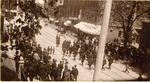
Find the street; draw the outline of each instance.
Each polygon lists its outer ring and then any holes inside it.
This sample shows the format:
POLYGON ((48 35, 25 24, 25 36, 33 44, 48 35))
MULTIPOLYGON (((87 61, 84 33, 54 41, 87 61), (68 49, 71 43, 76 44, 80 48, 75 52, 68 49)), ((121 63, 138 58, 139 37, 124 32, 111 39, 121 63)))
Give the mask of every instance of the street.
MULTIPOLYGON (((40 30, 41 34, 36 36, 35 39, 36 40, 38 44, 40 44, 42 48, 46 48, 46 50, 48 46, 52 46, 55 47, 55 52, 54 54, 50 54, 51 57, 57 60, 57 66, 59 62, 62 61, 63 54, 62 49, 62 44, 64 40, 71 40, 71 42, 73 42, 75 38, 73 37, 69 37, 72 35, 61 35, 60 40, 61 40, 60 43, 59 47, 56 47, 56 39, 57 31, 55 30, 56 26, 53 24, 48 24, 48 26, 45 26, 45 23, 42 18, 40 21, 40 24, 43 28, 40 30)), ((135 69, 129 69, 129 73, 126 73, 122 71, 125 70, 125 65, 122 65, 124 64, 117 62, 119 63, 113 63, 111 69, 107 69, 108 66, 104 66, 107 68, 104 70, 102 70, 102 74, 100 75, 100 79, 98 80, 106 81, 123 80, 133 80, 137 79, 139 75, 138 72, 135 72, 135 69)), ((68 67, 70 69, 75 65, 77 65, 78 71, 79 69, 78 81, 91 81, 93 80, 94 66, 92 66, 92 69, 89 69, 87 61, 84 62, 84 65, 81 65, 81 60, 80 62, 78 55, 75 61, 73 58, 73 56, 69 57, 70 56, 65 56, 65 57, 68 61, 69 62, 68 67)), ((13 57, 14 59, 15 49, 11 50, 10 48, 7 53, 9 58, 8 58, 4 61, 3 65, 14 71, 15 71, 15 63, 13 59, 12 61, 13 57)), ((147 77, 143 75, 142 77, 145 78, 147 77)), ((8 44, 10 44, 9 41, 8 44)))
POLYGON ((2 0, 1 3, 1 45, 1 80, 4 81, 150 81, 150 66, 149 64, 150 60, 150 6, 150 1, 119 1, 107 0, 103 1, 97 0, 7 0, 2 0))
MULTIPOLYGON (((56 37, 57 31, 54 29, 56 26, 52 24, 48 24, 48 26, 45 26, 45 24, 43 20, 41 20, 40 23, 43 28, 42 28, 40 32, 41 32, 41 35, 36 36, 36 39, 37 43, 41 45, 43 49, 44 48, 48 48, 46 47, 51 46, 55 47, 55 54, 50 56, 53 56, 51 57, 57 59, 57 63, 62 60, 62 47, 61 45, 62 43, 65 39, 73 41, 73 39, 71 37, 67 36, 66 35, 64 39, 64 36, 61 36, 61 39, 59 47, 56 47, 56 37)), ((130 80, 137 79, 139 75, 140 74, 138 74, 134 72, 130 69, 129 72, 130 72, 129 74, 122 72, 125 68, 126 67, 122 64, 118 63, 113 63, 112 65, 112 69, 108 70, 109 69, 103 70, 102 69, 102 74, 100 78, 100 80, 130 80)), ((69 63, 69 68, 70 70, 72 66, 77 65, 77 67, 79 71, 78 81, 85 81, 89 80, 88 81, 93 79, 93 75, 94 71, 93 69, 89 70, 87 63, 86 61, 82 67, 80 60, 77 57, 77 61, 76 59, 74 62, 73 57, 64 56, 67 58, 67 59, 69 63)), ((142 77, 145 78, 145 76, 142 77)))

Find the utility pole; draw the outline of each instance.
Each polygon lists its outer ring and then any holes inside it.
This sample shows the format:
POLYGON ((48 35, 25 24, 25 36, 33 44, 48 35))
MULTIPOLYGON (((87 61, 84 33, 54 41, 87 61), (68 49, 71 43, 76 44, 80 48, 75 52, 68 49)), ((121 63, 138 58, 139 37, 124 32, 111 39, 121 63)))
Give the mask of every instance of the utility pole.
POLYGON ((93 77, 93 81, 97 81, 100 80, 101 70, 103 62, 104 53, 106 40, 108 27, 109 23, 110 14, 111 10, 112 0, 106 0, 105 5, 105 7, 103 17, 102 25, 99 40, 98 50, 97 55, 95 68, 93 77))

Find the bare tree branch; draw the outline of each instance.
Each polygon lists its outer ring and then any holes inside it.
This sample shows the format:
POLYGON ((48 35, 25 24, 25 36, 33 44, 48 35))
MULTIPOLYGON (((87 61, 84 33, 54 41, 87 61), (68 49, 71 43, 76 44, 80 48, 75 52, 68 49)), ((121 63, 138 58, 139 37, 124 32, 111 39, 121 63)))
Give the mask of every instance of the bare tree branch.
POLYGON ((149 9, 145 11, 136 16, 135 18, 129 27, 131 28, 134 23, 136 20, 138 18, 144 14, 145 13, 149 12, 150 10, 150 9, 149 9))
POLYGON ((124 29, 125 27, 125 19, 122 14, 120 10, 117 8, 116 10, 116 14, 117 14, 120 20, 120 22, 124 29))
POLYGON ((132 29, 130 27, 130 22, 131 24, 132 17, 134 14, 136 6, 136 1, 133 5, 132 9, 128 17, 127 28, 128 30, 132 29))

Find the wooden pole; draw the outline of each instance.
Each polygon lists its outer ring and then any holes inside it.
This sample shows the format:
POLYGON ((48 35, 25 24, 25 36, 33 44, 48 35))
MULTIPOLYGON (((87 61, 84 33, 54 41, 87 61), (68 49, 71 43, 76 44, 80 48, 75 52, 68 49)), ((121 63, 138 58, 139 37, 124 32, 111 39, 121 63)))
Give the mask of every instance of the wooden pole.
POLYGON ((106 0, 105 4, 105 8, 104 11, 102 24, 101 31, 99 39, 99 42, 97 55, 95 68, 93 77, 93 81, 97 81, 100 80, 101 70, 103 62, 104 53, 106 40, 108 27, 109 23, 110 14, 111 10, 112 0, 106 0))

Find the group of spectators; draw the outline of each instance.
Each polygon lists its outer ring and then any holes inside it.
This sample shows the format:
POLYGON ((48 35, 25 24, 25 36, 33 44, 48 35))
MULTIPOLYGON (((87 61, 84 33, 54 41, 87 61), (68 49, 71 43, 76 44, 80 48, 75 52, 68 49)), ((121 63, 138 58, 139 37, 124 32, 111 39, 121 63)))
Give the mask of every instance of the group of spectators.
MULTIPOLYGON (((124 63, 126 67, 123 71, 124 72, 129 73, 129 70, 128 70, 130 66, 132 66, 136 67, 140 69, 139 74, 140 77, 143 74, 148 74, 149 72, 149 68, 150 68, 148 64, 150 56, 149 58, 149 56, 142 48, 138 48, 132 45, 128 45, 127 47, 124 47, 124 45, 119 43, 115 41, 111 41, 113 42, 108 42, 106 45, 105 54, 104 61, 106 61, 107 59, 109 68, 111 68, 111 64, 114 62, 118 62, 119 60, 124 61, 124 63)), ((104 67, 106 63, 104 62, 102 70, 103 68, 104 70, 104 67)))
MULTIPOLYGON (((145 53, 141 48, 136 48, 135 46, 131 45, 129 45, 125 48, 123 44, 117 41, 119 40, 115 39, 113 40, 115 41, 107 42, 105 48, 105 52, 102 69, 104 70, 106 68, 111 69, 111 65, 115 62, 116 63, 121 61, 124 62, 124 63, 126 67, 124 70, 124 72, 129 73, 129 69, 128 71, 130 65, 139 67, 141 70, 141 72, 142 74, 148 71, 149 71, 149 65, 147 65, 147 62, 149 62, 149 57, 147 53, 146 55, 146 51, 145 53)), ((93 37, 89 35, 83 35, 81 39, 80 37, 79 39, 74 41, 73 44, 74 45, 68 45, 66 51, 64 48, 66 47, 62 46, 64 53, 69 51, 70 57, 72 53, 74 58, 75 59, 78 54, 80 59, 83 66, 85 59, 88 63, 90 70, 92 65, 95 65, 96 59, 97 50, 98 46, 98 39, 93 37)), ((67 44, 65 40, 63 43, 63 46, 65 42, 67 44)))
MULTIPOLYGON (((30 50, 28 49, 25 55, 20 53, 19 55, 18 51, 19 52, 17 49, 16 54, 14 59, 16 63, 16 72, 19 72, 19 65, 21 60, 24 59, 24 64, 22 68, 23 74, 24 72, 25 78, 26 78, 31 81, 36 81, 34 80, 43 81, 72 81, 77 80, 78 70, 76 67, 76 64, 74 67, 73 66, 71 71, 68 67, 68 61, 66 59, 62 59, 58 65, 58 63, 56 59, 51 57, 48 50, 44 48, 42 51, 42 49, 39 44, 34 50, 30 50)), ((23 75, 22 77, 24 77, 23 75)))
MULTIPOLYGON (((68 69, 68 62, 66 61, 61 61, 60 64, 57 65, 57 61, 54 57, 53 60, 50 55, 53 54, 55 54, 55 47, 49 46, 48 46, 47 50, 46 48, 42 48, 41 45, 36 43, 35 38, 36 34, 40 34, 40 29, 42 28, 39 24, 39 23, 38 19, 34 17, 34 15, 30 13, 26 13, 22 12, 23 13, 19 13, 19 15, 15 16, 13 20, 11 22, 6 31, 6 32, 8 35, 8 40, 10 40, 10 43, 11 49, 15 49, 16 51, 14 59, 15 63, 16 71, 17 74, 18 72, 18 77, 22 77, 20 79, 24 80, 28 80, 32 81, 34 80, 47 81, 72 81, 77 80, 78 70, 76 67, 76 65, 71 68, 73 69, 68 69)), ((5 28, 6 30, 6 27, 5 28)), ((8 49, 8 46, 7 47, 8 49)))

